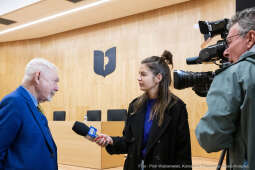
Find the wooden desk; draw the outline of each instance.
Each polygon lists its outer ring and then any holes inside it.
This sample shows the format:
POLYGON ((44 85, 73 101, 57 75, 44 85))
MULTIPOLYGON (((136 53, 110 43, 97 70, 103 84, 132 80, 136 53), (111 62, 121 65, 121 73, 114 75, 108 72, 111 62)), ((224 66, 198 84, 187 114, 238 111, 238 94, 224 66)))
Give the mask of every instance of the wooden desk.
MULTIPOLYGON (((124 162, 124 155, 110 155, 106 152, 105 148, 103 148, 81 136, 72 131, 72 127, 75 121, 49 121, 49 126, 58 149, 58 163, 62 164, 92 168, 100 169, 105 168, 109 168, 123 166, 124 162)), ((89 121, 85 123, 89 126, 94 126, 97 130, 98 134, 102 133, 107 134, 113 136, 121 136, 124 125, 124 122, 93 122, 89 121)))

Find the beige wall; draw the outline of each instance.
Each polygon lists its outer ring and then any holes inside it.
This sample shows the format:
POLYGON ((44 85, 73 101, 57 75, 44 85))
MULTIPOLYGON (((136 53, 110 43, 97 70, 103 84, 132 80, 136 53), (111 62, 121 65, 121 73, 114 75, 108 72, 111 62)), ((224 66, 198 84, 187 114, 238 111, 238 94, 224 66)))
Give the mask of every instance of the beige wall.
MULTIPOLYGON (((187 66, 185 59, 189 57, 197 56, 199 52, 203 37, 195 26, 199 20, 207 20, 212 21, 229 17, 235 12, 235 0, 193 0, 189 2, 148 12, 80 29, 39 39, 5 43, 0 43, 0 98, 13 90, 21 83, 24 72, 24 67, 29 60, 35 57, 43 57, 55 63, 59 67, 60 81, 60 90, 51 103, 46 103, 42 105, 45 112, 49 120, 52 120, 52 114, 53 110, 67 110, 67 120, 82 120, 85 112, 89 109, 101 109, 103 114, 101 119, 106 120, 106 109, 127 108, 130 101, 141 93, 136 79, 140 61, 146 57, 154 55, 161 55, 164 49, 170 50, 174 55, 174 69, 179 69, 195 71, 211 71, 216 69, 217 67, 210 65, 205 65, 187 66), (111 74, 105 78, 94 73, 93 68, 93 50, 100 50, 104 51, 114 46, 117 46, 117 63, 116 70, 111 74)), ((205 98, 198 97, 191 89, 187 89, 179 91, 171 87, 172 91, 186 102, 189 115, 189 120, 192 137, 193 156, 201 155, 207 156, 198 145, 194 135, 194 130, 200 118, 206 111, 206 107, 205 98)))

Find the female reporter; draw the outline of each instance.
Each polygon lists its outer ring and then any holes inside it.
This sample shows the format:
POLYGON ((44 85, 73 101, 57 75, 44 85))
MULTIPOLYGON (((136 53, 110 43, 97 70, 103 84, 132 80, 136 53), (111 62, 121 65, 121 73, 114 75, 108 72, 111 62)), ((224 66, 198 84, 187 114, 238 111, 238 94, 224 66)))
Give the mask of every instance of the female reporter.
POLYGON ((171 76, 168 64, 173 65, 172 60, 172 54, 165 50, 161 57, 155 56, 149 57, 142 60, 139 71, 138 82, 141 90, 145 93, 138 97, 131 102, 128 109, 128 115, 123 132, 123 136, 119 137, 112 137, 102 134, 94 140, 101 146, 106 146, 107 153, 114 154, 127 154, 124 166, 124 170, 130 170, 153 169, 157 170, 164 169, 191 169, 191 152, 189 128, 186 107, 185 103, 178 98, 174 94, 170 92, 169 87, 171 83, 171 76))

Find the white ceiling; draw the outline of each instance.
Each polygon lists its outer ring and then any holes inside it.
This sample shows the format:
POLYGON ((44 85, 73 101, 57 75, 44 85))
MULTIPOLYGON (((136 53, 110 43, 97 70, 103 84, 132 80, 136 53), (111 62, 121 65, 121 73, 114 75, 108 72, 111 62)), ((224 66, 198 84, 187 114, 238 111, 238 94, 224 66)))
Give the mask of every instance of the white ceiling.
MULTIPOLYGON (((66 0, 42 0, 38 2, 22 8, 16 10, 0 16, 2 18, 13 20, 18 22, 8 26, 0 24, 0 42, 4 42, 11 41, 29 39, 38 38, 83 27, 107 21, 151 10, 184 2, 190 0, 110 0, 97 6, 89 8, 53 19, 36 24, 20 29, 3 34, 3 31, 12 28, 28 23, 66 11, 77 8, 82 6, 101 1, 99 0, 84 0, 77 3, 72 3, 66 0)), ((0 1, 0 9, 2 5, 0 1)))
POLYGON ((23 1, 19 0, 1 0, 0 16, 14 11, 21 8, 25 7, 40 1, 41 0, 27 0, 23 1))

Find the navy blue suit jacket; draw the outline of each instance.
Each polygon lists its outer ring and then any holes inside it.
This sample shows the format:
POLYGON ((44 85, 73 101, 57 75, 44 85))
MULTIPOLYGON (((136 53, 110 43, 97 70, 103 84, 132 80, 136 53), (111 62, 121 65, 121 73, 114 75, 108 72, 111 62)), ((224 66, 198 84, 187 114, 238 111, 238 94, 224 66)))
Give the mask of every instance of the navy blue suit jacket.
POLYGON ((58 170, 57 159, 57 149, 48 127, 48 123, 45 117, 36 107, 28 93, 24 88, 20 87, 15 90, 15 91, 4 97, 0 103, 0 170, 58 170))

